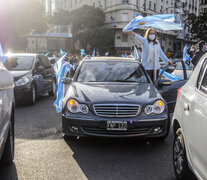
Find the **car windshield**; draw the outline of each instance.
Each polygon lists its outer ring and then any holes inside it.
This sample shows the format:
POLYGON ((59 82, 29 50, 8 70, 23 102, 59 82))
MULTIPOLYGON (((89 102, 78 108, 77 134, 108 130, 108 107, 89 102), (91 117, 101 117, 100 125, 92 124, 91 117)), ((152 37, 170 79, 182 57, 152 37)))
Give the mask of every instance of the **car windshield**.
POLYGON ((10 71, 18 71, 22 70, 22 71, 26 70, 30 70, 32 67, 34 60, 34 58, 33 57, 29 57, 23 56, 21 57, 7 57, 7 59, 4 65, 5 65, 6 68, 10 71))
POLYGON ((78 82, 130 82, 143 83, 147 83, 148 81, 144 73, 137 62, 132 62, 108 61, 110 62, 103 61, 99 62, 95 61, 97 62, 84 62, 79 72, 77 79, 78 82))

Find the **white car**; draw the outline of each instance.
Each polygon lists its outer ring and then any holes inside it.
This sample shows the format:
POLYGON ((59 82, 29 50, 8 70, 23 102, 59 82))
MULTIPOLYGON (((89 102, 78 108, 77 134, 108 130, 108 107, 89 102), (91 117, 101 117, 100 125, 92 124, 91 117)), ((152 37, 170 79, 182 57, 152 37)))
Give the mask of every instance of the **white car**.
POLYGON ((174 133, 173 158, 174 168, 177 179, 192 179, 192 172, 199 179, 207 179, 207 116, 207 52, 200 60, 193 72, 190 78, 186 84, 178 90, 178 96, 176 106, 173 117, 173 129, 174 133))
POLYGON ((10 165, 9 164, 13 162, 14 154, 14 110, 15 106, 14 101, 15 103, 14 94, 14 83, 12 75, 7 71, 1 63, 1 60, 0 62, 0 166, 10 165))

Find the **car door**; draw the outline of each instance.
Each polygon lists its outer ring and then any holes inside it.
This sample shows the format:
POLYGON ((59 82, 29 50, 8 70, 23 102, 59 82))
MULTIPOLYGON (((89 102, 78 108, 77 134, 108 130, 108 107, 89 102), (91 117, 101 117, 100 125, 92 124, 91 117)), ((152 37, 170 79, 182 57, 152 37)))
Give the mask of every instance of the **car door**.
MULTIPOLYGON (((186 71, 186 67, 184 62, 180 60, 179 60, 177 61, 176 62, 177 66, 180 66, 179 70, 176 70, 171 73, 169 73, 169 75, 171 74, 179 78, 177 79, 173 79, 172 84, 168 86, 159 86, 157 82, 161 79, 166 78, 164 75, 164 78, 162 73, 158 78, 158 79, 155 84, 158 90, 162 96, 166 101, 168 105, 168 109, 170 113, 174 112, 175 105, 176 103, 177 93, 178 89, 184 85, 187 81, 188 80, 186 71)), ((166 74, 167 66, 164 70, 166 74)), ((170 76, 169 77, 170 79, 170 76)))
POLYGON ((43 56, 40 57, 42 63, 44 67, 44 78, 43 76, 46 90, 50 90, 52 86, 54 79, 54 75, 52 67, 47 57, 43 56))
POLYGON ((35 80, 38 92, 41 93, 45 91, 45 84, 44 79, 45 73, 43 68, 42 70, 37 68, 42 67, 44 68, 39 56, 37 56, 35 62, 35 64, 33 72, 33 76, 35 80))
POLYGON ((207 135, 207 84, 207 58, 206 60, 203 64, 198 80, 197 85, 197 87, 189 87, 185 88, 185 93, 181 93, 183 94, 183 126, 187 147, 189 151, 193 167, 196 171, 202 178, 206 178, 207 176, 207 154, 206 156, 207 145, 206 141, 207 135))
POLYGON ((0 83, 0 156, 1 158, 2 150, 2 146, 6 140, 6 136, 9 128, 10 118, 12 110, 12 106, 14 98, 13 87, 13 78, 11 74, 5 69, 1 69, 1 66, 0 69, 0 78, 1 76, 0 83))

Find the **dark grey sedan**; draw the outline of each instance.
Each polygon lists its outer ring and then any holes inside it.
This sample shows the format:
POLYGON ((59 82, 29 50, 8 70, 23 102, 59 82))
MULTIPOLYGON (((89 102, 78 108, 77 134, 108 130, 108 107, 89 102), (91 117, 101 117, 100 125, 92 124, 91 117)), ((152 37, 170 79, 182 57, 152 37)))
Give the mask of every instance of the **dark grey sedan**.
POLYGON ((141 63, 131 58, 105 57, 97 57, 83 60, 76 71, 72 79, 67 77, 63 79, 63 83, 65 83, 65 95, 63 103, 62 118, 62 122, 63 134, 74 136, 84 136, 86 135, 112 137, 129 137, 138 136, 155 137, 159 139, 164 139, 168 136, 170 122, 168 105, 174 109, 173 105, 175 104, 176 99, 177 89, 184 84, 186 80, 176 82, 172 82, 167 79, 163 79, 161 74, 156 82, 152 83, 141 63))

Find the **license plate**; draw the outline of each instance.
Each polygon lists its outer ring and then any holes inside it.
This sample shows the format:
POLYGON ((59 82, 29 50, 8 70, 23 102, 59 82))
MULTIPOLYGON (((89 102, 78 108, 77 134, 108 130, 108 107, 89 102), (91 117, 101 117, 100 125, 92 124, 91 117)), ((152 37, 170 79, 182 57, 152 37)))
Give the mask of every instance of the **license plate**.
POLYGON ((126 131, 127 129, 127 121, 107 121, 107 130, 119 130, 126 131))

